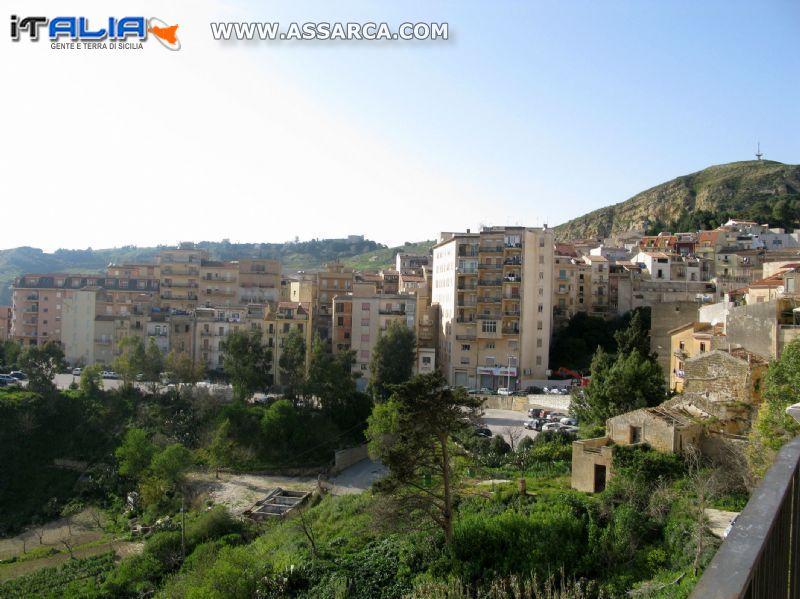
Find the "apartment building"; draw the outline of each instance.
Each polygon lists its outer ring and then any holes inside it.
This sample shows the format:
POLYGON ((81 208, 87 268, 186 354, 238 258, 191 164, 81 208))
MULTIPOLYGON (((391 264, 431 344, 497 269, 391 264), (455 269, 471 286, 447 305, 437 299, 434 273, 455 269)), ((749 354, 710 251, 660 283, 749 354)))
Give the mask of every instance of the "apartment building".
POLYGON ((0 305, 0 342, 10 339, 11 332, 12 310, 11 306, 0 305))
POLYGON ((194 310, 194 331, 195 337, 193 341, 195 363, 202 363, 207 371, 223 370, 223 358, 222 343, 227 335, 235 331, 249 330, 250 326, 247 320, 247 309, 242 307, 225 308, 221 307, 199 307, 194 310))
POLYGON ((238 262, 238 300, 240 304, 263 304, 280 301, 281 275, 281 261, 268 259, 243 259, 238 262))
POLYGON ((178 248, 162 250, 158 258, 161 294, 160 292, 161 306, 168 309, 190 310, 198 306, 201 274, 200 269, 203 260, 208 260, 208 254, 205 250, 196 249, 192 243, 182 243, 178 248))
POLYGON ((226 262, 203 259, 200 264, 199 291, 199 301, 201 305, 208 307, 218 306, 223 307, 228 307, 241 305, 239 294, 239 262, 226 262))
POLYGON ((724 325, 713 325, 709 323, 695 322, 690 322, 668 331, 670 339, 670 351, 669 389, 681 394, 684 390, 685 378, 685 365, 686 361, 706 352, 721 348, 725 345, 724 325))
POLYGON ((450 383, 467 387, 485 387, 494 389, 505 386, 517 387, 526 385, 526 381, 546 378, 552 321, 554 243, 552 230, 545 228, 507 227, 485 227, 478 233, 442 233, 433 251, 432 303, 439 306, 439 358, 443 372, 450 383))
POLYGON ((306 349, 306 366, 307 368, 313 341, 314 330, 312 326, 313 304, 309 302, 280 302, 274 307, 268 307, 265 313, 263 334, 267 345, 272 350, 272 372, 274 384, 285 385, 288 381, 280 370, 279 363, 282 352, 285 346, 286 338, 295 331, 299 331, 304 337, 306 349))
POLYGON ((314 331, 325 344, 327 349, 331 351, 333 305, 332 301, 335 296, 352 291, 355 279, 353 270, 345 267, 340 261, 325 264, 325 269, 316 274, 316 295, 314 303, 314 320, 313 325, 314 331))
POLYGON ((583 311, 588 311, 586 299, 589 295, 589 277, 592 269, 583 260, 579 260, 575 248, 570 244, 557 243, 554 248, 554 263, 553 274, 554 278, 552 286, 553 294, 552 300, 554 325, 558 326, 564 324, 578 312, 583 311))
POLYGON ((584 280, 584 287, 588 287, 589 294, 585 301, 588 305, 587 310, 590 315, 601 317, 608 317, 610 313, 609 298, 609 287, 610 261, 604 255, 589 255, 583 257, 584 262, 589 268, 588 273, 585 273, 584 280))
POLYGON ((406 253, 398 252, 395 259, 395 270, 401 274, 421 274, 422 270, 427 267, 429 268, 431 264, 431 256, 429 255, 410 254, 406 253))
MULTIPOLYGON (((368 381, 369 366, 375 345, 393 321, 400 321, 411 330, 417 333, 417 307, 418 299, 416 295, 386 294, 379 294, 374 285, 362 283, 356 285, 351 294, 336 296, 333 301, 333 316, 334 328, 333 337, 335 341, 334 351, 349 349, 355 351, 355 363, 352 370, 361 374, 358 384, 363 389, 368 381)), ((417 358, 418 364, 422 364, 424 356, 424 371, 429 372, 435 370, 435 348, 426 347, 417 358)), ((425 326, 431 326, 429 317, 425 326)))

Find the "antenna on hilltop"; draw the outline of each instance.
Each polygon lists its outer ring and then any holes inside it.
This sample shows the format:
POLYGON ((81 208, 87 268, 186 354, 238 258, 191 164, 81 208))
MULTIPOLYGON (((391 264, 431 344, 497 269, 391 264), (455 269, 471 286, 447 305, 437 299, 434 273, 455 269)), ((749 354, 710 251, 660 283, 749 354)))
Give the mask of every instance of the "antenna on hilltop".
POLYGON ((760 142, 758 142, 758 145, 757 152, 755 155, 758 161, 762 160, 763 154, 760 149, 760 142))

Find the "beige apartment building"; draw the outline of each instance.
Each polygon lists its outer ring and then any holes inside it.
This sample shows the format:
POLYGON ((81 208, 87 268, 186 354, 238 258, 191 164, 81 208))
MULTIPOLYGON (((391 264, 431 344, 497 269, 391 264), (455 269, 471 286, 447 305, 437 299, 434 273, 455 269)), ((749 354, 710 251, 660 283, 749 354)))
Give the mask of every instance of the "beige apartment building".
POLYGON ((442 233, 433 251, 432 303, 439 306, 439 357, 442 370, 450 383, 467 387, 525 387, 528 381, 546 378, 552 322, 554 243, 552 230, 545 228, 507 227, 485 227, 478 233, 442 233))
POLYGON ((353 270, 345 267, 340 261, 325 264, 325 270, 317 273, 314 306, 314 320, 313 325, 314 331, 326 345, 327 350, 331 351, 332 347, 331 343, 332 335, 333 298, 338 295, 347 293, 352 291, 355 279, 353 270))
POLYGON ((0 342, 10 339, 11 332, 12 310, 11 306, 0 305, 0 342))
POLYGON ((202 261, 208 259, 207 251, 196 249, 192 243, 183 243, 176 249, 166 249, 161 251, 158 260, 161 292, 160 297, 162 307, 167 309, 190 310, 198 306, 202 261))
MULTIPOLYGON (((360 373, 359 387, 363 389, 368 381, 369 373, 369 366, 375 346, 392 321, 400 321, 417 334, 417 310, 418 300, 417 295, 379 294, 374 285, 364 283, 356 285, 352 293, 335 297, 333 301, 333 338, 336 342, 334 352, 350 349, 355 352, 354 372, 360 373)), ((425 373, 435 370, 435 348, 426 348, 417 352, 418 372, 424 356, 425 373)))
POLYGON ((269 307, 265 313, 263 334, 267 345, 272 350, 272 372, 274 384, 279 385, 284 385, 288 382, 280 369, 279 363, 287 337, 295 331, 299 331, 304 337, 306 348, 305 360, 307 369, 312 346, 314 330, 311 326, 313 311, 311 302, 288 302, 282 301, 273 307, 269 307))

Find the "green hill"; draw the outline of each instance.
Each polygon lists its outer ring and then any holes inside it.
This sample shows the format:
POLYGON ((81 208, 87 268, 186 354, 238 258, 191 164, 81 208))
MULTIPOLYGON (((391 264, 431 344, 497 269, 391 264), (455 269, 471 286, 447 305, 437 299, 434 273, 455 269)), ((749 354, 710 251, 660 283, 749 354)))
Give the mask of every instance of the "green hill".
POLYGON ((623 202, 594 211, 555 227, 558 239, 572 239, 588 237, 603 237, 630 230, 690 230, 717 226, 720 222, 732 217, 747 218, 789 228, 800 227, 800 165, 789 165, 771 161, 745 161, 713 166, 691 174, 682 176, 642 192, 623 202))
MULTIPOLYGON (((240 244, 226 242, 200 242, 196 246, 208 251, 213 259, 224 260, 234 260, 246 258, 268 258, 281 260, 284 272, 321 269, 325 263, 339 259, 347 265, 363 270, 375 271, 393 266, 397 251, 428 253, 434 242, 410 243, 394 248, 366 239, 328 239, 299 242, 240 244)), ((68 250, 60 249, 52 253, 46 253, 37 248, 22 247, 0 251, 0 304, 9 304, 11 300, 11 285, 15 277, 24 273, 47 272, 99 272, 110 263, 137 263, 154 261, 161 247, 127 247, 104 249, 68 250)))

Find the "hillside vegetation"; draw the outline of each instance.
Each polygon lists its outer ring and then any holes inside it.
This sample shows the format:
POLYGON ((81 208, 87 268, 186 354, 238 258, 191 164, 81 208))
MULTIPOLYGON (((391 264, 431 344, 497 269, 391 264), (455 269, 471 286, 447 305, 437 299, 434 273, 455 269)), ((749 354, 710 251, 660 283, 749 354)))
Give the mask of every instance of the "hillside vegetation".
POLYGON ((724 217, 753 218, 759 220, 768 217, 772 226, 800 227, 797 212, 790 207, 794 204, 800 205, 800 166, 770 161, 742 161, 710 167, 688 175, 681 176, 642 192, 623 202, 594 211, 555 227, 557 238, 570 239, 589 237, 603 237, 631 230, 652 230, 663 227, 668 229, 680 225, 716 226, 724 217), (692 219, 691 215, 700 213, 704 218, 692 219))

